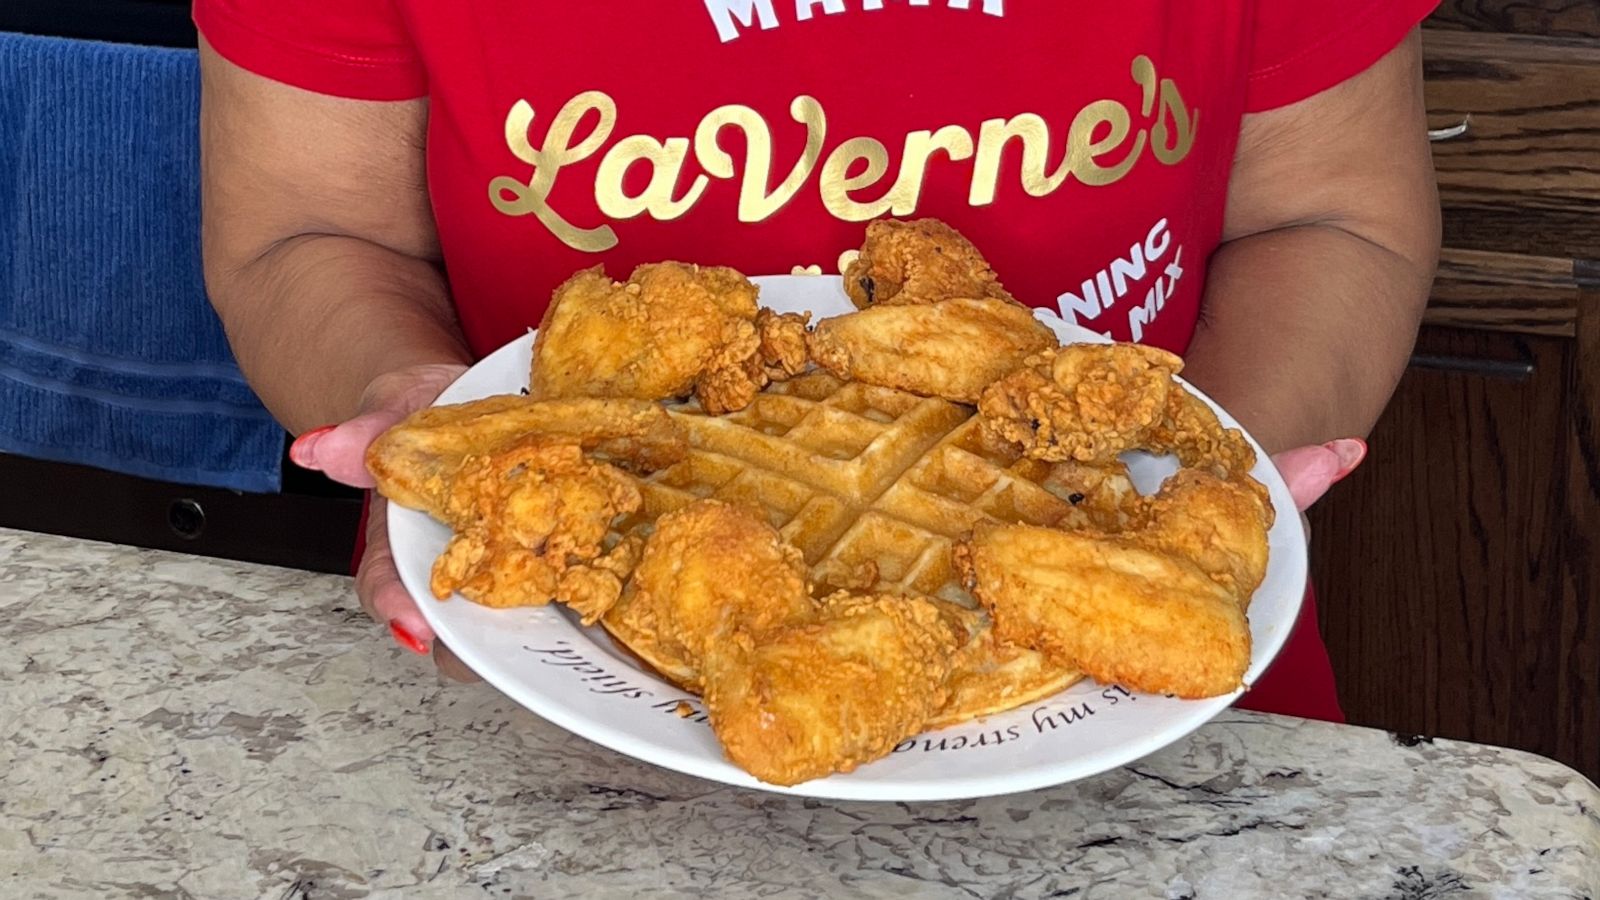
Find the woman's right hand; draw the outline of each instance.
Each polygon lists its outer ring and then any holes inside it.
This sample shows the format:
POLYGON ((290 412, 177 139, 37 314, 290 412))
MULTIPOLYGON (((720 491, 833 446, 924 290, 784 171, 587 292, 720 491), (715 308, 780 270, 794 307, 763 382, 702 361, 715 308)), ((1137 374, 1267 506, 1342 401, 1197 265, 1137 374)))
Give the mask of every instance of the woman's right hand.
MULTIPOLYGON (((371 382, 362 394, 358 414, 345 422, 305 432, 290 446, 290 460, 303 468, 319 471, 337 482, 360 488, 373 488, 374 481, 365 464, 366 449, 380 435, 411 413, 429 405, 467 369, 460 364, 432 364, 408 367, 383 374, 371 382)), ((364 549, 356 576, 356 590, 363 609, 378 622, 388 626, 398 643, 422 655, 432 651, 441 673, 458 679, 475 677, 436 638, 400 579, 390 551, 386 521, 386 501, 374 493, 370 499, 364 549)))

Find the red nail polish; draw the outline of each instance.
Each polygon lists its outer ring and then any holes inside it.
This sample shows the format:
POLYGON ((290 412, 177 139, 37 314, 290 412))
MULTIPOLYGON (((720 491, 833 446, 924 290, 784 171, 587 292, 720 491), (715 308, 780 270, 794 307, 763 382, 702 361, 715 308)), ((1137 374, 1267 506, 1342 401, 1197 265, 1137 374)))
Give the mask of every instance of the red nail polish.
POLYGON ((327 425, 302 433, 291 445, 289 451, 290 459, 297 465, 304 467, 306 454, 319 437, 334 429, 336 425, 327 425))
POLYGON ((429 651, 428 647, 421 641, 404 628, 398 622, 392 621, 388 624, 392 635, 401 646, 419 655, 427 655, 429 651))

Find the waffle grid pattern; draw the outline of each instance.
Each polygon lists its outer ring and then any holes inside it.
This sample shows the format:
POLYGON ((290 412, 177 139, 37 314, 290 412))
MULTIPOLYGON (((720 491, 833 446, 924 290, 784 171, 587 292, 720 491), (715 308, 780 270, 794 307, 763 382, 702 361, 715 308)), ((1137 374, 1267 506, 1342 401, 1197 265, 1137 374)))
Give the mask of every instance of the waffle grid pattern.
POLYGON ((812 373, 770 387, 746 410, 719 417, 706 416, 690 403, 670 408, 689 435, 690 453, 686 460, 644 480, 642 510, 618 526, 619 533, 645 534, 657 517, 706 496, 755 508, 804 555, 819 593, 828 593, 840 573, 858 572, 863 565, 876 566, 875 590, 922 593, 973 607, 973 600, 960 587, 951 559, 951 544, 980 521, 991 519, 1051 526, 1072 520, 1072 504, 1051 490, 1048 465, 1000 454, 983 445, 971 407, 812 373))

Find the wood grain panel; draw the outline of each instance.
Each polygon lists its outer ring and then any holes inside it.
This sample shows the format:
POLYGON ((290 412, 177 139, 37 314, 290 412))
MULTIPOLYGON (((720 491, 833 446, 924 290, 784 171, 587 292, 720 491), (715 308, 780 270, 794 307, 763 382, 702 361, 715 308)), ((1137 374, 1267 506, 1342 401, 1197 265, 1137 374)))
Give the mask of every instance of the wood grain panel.
POLYGON ((1444 197, 1443 237, 1446 246, 1478 249, 1538 256, 1559 255, 1582 259, 1600 254, 1600 214, 1593 204, 1574 204, 1566 199, 1544 204, 1534 197, 1519 206, 1490 198, 1481 203, 1461 196, 1444 197))
MULTIPOLYGON (((1553 700, 1558 716, 1556 756, 1592 762, 1600 755, 1600 266, 1580 268, 1580 274, 1593 278, 1580 299, 1567 386, 1568 419, 1566 441, 1565 519, 1562 525, 1558 555, 1560 561, 1561 619, 1556 651, 1560 676, 1553 700)), ((1598 763, 1587 773, 1597 781, 1598 763)))
POLYGON ((1569 467, 1564 391, 1569 385, 1571 340, 1428 328, 1419 340, 1418 353, 1460 365, 1411 370, 1372 437, 1369 462, 1312 511, 1313 565, 1327 638, 1347 712, 1355 723, 1523 748, 1560 759, 1594 777, 1600 776, 1600 740, 1593 734, 1600 697, 1594 682, 1600 663, 1594 604, 1593 557, 1570 557, 1582 541, 1572 509, 1582 504, 1563 488, 1569 467), (1479 359, 1512 365, 1474 368, 1479 359))
POLYGON ((1572 336, 1580 291, 1571 260, 1478 251, 1446 249, 1441 254, 1439 269, 1424 321, 1427 325, 1507 331, 1555 336, 1572 336))
POLYGON ((1575 37, 1600 37, 1600 4, 1592 0, 1445 0, 1427 22, 1427 26, 1463 30, 1517 33, 1535 35, 1575 37))
POLYGON ((1600 217, 1593 214, 1600 201, 1600 41, 1547 39, 1458 32, 1427 32, 1423 41, 1429 125, 1437 128, 1471 119, 1467 135, 1433 145, 1448 229, 1461 217, 1489 215, 1494 227, 1480 231, 1454 229, 1448 236, 1449 245, 1467 249, 1526 252, 1548 257, 1593 258, 1600 253, 1600 217))

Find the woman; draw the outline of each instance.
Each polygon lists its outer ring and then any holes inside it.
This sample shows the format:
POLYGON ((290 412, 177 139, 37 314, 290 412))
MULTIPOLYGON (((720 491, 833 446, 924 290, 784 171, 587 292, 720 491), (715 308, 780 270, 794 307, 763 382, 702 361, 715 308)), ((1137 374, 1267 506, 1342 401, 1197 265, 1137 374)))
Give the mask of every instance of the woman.
MULTIPOLYGON (((350 484, 369 486, 361 452, 379 432, 433 398, 472 361, 536 325, 554 287, 575 270, 601 263, 621 278, 637 263, 668 259, 732 265, 754 275, 814 264, 835 273, 840 253, 860 243, 864 220, 886 215, 940 217, 974 239, 1018 298, 1117 339, 1146 341, 1185 354, 1190 378, 1224 405, 1274 453, 1303 508, 1355 466, 1407 360, 1434 270, 1439 225, 1421 98, 1417 24, 1435 0, 1082 4, 957 0, 613 0, 603 3, 197 0, 194 15, 202 33, 205 250, 208 285, 243 369, 269 408, 296 434, 293 461, 350 484)), ((1310 602, 1293 640, 1243 705, 1329 719, 1341 718, 1310 602)), ((455 668, 393 572, 380 502, 373 505, 357 587, 364 606, 404 644, 455 668)))

